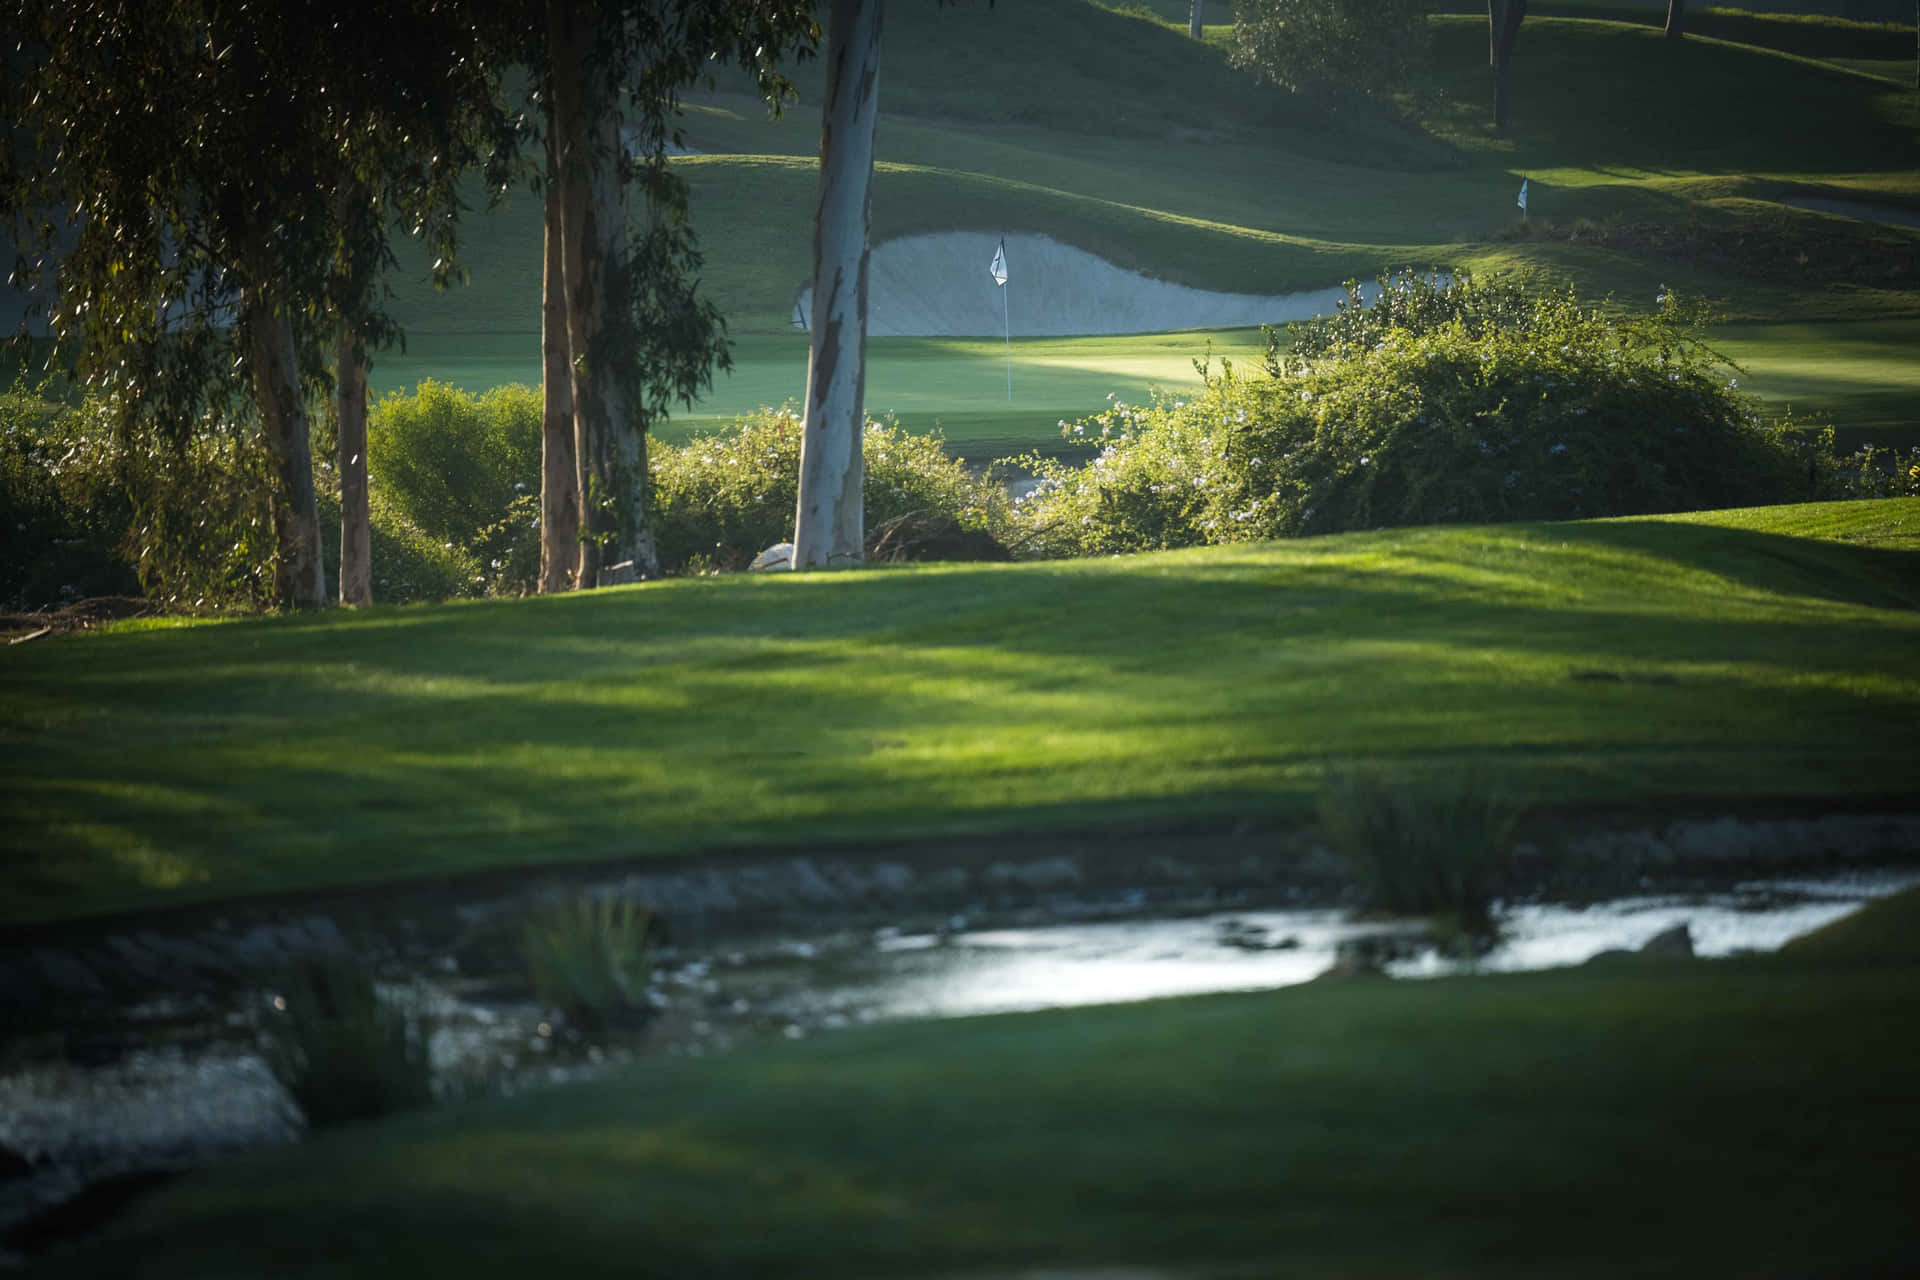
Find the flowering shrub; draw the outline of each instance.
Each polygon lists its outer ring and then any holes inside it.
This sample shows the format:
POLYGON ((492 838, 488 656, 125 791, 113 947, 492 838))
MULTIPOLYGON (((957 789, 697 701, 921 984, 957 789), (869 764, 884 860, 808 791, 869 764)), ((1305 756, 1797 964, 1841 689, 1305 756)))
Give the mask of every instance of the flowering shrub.
MULTIPOLYGON (((696 438, 681 446, 656 447, 651 451, 656 535, 663 569, 672 573, 744 568, 761 549, 792 538, 798 482, 802 420, 785 406, 741 418, 732 429, 696 438)), ((872 532, 905 515, 922 511, 949 516, 965 528, 996 530, 1004 526, 1008 505, 1000 487, 970 473, 962 461, 947 455, 938 438, 910 433, 891 422, 868 422, 865 431, 865 527, 872 532)))
POLYGON ((1268 377, 1240 378, 1229 366, 1189 400, 1162 398, 1149 406, 1119 405, 1066 431, 1101 442, 1101 453, 1082 468, 1027 457, 1041 485, 1015 508, 1014 523, 1043 554, 1095 554, 1417 524, 1561 519, 1753 505, 1822 497, 1869 496, 1871 477, 1895 480, 1874 461, 1833 459, 1829 439, 1808 439, 1789 421, 1767 422, 1718 356, 1700 342, 1700 314, 1668 296, 1655 315, 1619 319, 1581 308, 1567 295, 1524 306, 1512 293, 1457 282, 1455 302, 1435 301, 1434 286, 1390 293, 1381 320, 1356 296, 1343 315, 1317 331, 1316 359, 1289 358, 1268 377))
POLYGON ((1580 320, 1580 310, 1572 292, 1530 294, 1515 280, 1483 281, 1463 270, 1448 278, 1405 271, 1378 277, 1376 297, 1367 300, 1357 280, 1344 283, 1345 296, 1332 313, 1289 323, 1283 332, 1272 325, 1263 325, 1268 373, 1278 377, 1299 361, 1370 350, 1393 331, 1422 335, 1454 323, 1475 337, 1494 329, 1528 332, 1580 320))

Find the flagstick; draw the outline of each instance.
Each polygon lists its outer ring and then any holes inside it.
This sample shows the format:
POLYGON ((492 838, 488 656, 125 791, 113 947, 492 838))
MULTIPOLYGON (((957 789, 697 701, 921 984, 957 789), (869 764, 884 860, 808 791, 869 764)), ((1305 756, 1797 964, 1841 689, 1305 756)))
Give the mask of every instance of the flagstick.
POLYGON ((1005 322, 1008 401, 1012 402, 1011 369, 1010 342, 1010 304, 1007 297, 1007 287, 1003 282, 1001 286, 1003 299, 1003 314, 1005 322))

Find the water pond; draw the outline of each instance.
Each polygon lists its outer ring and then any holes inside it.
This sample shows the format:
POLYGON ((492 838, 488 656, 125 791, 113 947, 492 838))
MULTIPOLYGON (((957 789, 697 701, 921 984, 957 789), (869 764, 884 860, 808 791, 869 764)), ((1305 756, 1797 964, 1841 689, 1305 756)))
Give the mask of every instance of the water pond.
MULTIPOLYGON (((597 1038, 573 1033, 534 1001, 520 974, 465 971, 454 956, 442 956, 413 972, 392 974, 383 992, 428 1021, 435 1069, 447 1091, 514 1092, 584 1078, 649 1055, 705 1055, 764 1037, 804 1038, 881 1020, 956 1017, 1213 992, 1270 989, 1310 981, 1362 947, 1394 978, 1573 966, 1609 949, 1635 949, 1683 924, 1698 956, 1772 950, 1879 897, 1920 883, 1920 870, 1862 872, 1838 878, 1751 881, 1706 894, 1649 894, 1588 905, 1522 904, 1503 913, 1504 937, 1497 949, 1471 959, 1444 953, 1413 926, 1357 921, 1338 909, 1270 910, 1008 928, 952 917, 936 930, 860 929, 661 952, 646 995, 656 1014, 641 1027, 597 1038)), ((233 1151, 299 1140, 302 1118, 261 1057, 258 1028, 273 1014, 274 991, 255 990, 228 997, 155 1000, 122 1009, 110 1025, 9 1043, 0 1064, 0 1235, 22 1251, 34 1220, 106 1180, 193 1167, 233 1151)))

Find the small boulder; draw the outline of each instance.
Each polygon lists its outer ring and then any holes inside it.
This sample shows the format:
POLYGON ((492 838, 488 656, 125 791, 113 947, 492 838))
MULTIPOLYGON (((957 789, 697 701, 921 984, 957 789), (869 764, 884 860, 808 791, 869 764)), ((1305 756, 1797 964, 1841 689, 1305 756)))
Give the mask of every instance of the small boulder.
POLYGON ((790 542, 781 542, 767 548, 758 554, 749 566, 749 571, 778 570, 790 570, 793 566, 794 544, 790 542))
POLYGON ((1684 922, 1658 934, 1640 947, 1639 954, 1654 956, 1692 958, 1695 954, 1688 923, 1684 922))

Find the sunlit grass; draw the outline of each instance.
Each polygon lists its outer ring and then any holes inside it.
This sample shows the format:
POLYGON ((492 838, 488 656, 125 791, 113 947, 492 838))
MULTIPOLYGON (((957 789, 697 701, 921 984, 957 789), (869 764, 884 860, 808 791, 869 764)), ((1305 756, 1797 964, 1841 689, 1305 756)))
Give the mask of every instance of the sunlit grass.
POLYGON ((396 609, 73 638, 11 649, 0 669, 0 793, 10 814, 0 898, 12 918, 72 914, 140 903, 562 860, 638 857, 741 844, 1078 828, 1143 817, 1202 820, 1255 813, 1305 817, 1324 770, 1360 758, 1412 771, 1477 755, 1544 804, 1733 804, 1760 797, 1820 802, 1905 794, 1920 717, 1920 579, 1911 548, 1920 506, 1912 500, 1673 520, 1404 531, 1113 560, 905 569, 816 577, 683 580, 591 595, 396 609))
MULTIPOLYGON (((1106 407, 1110 395, 1141 404, 1157 390, 1182 391, 1201 384, 1193 362, 1212 348, 1216 373, 1223 357, 1246 369, 1257 368, 1265 346, 1257 330, 1237 329, 1188 333, 1015 340, 1011 345, 1013 396, 1007 394, 1007 347, 992 339, 882 338, 869 340, 866 405, 872 417, 892 416, 912 430, 941 432, 952 450, 977 463, 1060 444, 1059 422, 1091 415, 1106 407)), ((735 342, 733 372, 717 375, 713 389, 656 431, 660 439, 675 443, 701 431, 723 429, 760 407, 803 402, 807 362, 806 338, 797 332, 790 335, 747 335, 735 342)), ((414 379, 430 374, 475 393, 510 382, 539 384, 538 336, 423 336, 414 340, 406 357, 381 357, 372 380, 375 391, 414 389, 414 379)))

